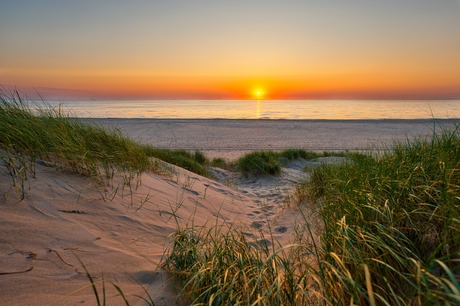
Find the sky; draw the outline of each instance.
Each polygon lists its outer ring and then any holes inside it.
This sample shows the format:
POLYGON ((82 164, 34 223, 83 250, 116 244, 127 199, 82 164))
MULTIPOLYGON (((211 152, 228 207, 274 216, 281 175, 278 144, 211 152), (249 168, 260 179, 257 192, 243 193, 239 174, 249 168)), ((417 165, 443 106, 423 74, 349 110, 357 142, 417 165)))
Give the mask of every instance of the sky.
POLYGON ((4 88, 16 88, 30 96, 39 94, 45 98, 72 99, 251 99, 256 97, 270 99, 437 99, 460 98, 460 0, 219 0, 183 0, 151 1, 84 0, 74 1, 52 0, 2 0, 0 16, 0 85, 4 88))

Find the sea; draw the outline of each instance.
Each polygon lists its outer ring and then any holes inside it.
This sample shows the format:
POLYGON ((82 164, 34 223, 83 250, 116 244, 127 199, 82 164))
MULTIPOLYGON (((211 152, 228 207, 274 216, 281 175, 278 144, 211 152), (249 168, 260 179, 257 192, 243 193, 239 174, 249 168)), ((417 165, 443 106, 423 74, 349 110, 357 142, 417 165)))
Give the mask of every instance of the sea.
POLYGON ((144 118, 167 119, 281 119, 304 120, 316 119, 335 120, 388 119, 460 119, 460 99, 454 100, 60 100, 32 101, 31 108, 45 108, 50 107, 64 112, 72 117, 87 118, 144 118))

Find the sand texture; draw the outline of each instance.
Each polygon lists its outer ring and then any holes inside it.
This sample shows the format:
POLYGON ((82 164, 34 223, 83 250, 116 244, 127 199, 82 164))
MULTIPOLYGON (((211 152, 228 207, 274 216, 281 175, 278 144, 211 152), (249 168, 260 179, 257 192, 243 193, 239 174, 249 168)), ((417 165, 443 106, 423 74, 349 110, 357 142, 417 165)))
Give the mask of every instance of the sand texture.
POLYGON ((308 173, 301 171, 306 162, 300 161, 289 164, 280 177, 243 178, 221 169, 214 170, 220 182, 208 179, 179 168, 169 166, 166 174, 143 173, 137 190, 122 187, 122 179, 115 179, 111 187, 104 188, 98 187, 88 178, 56 169, 46 162, 39 162, 36 167, 36 178, 29 177, 25 184, 25 200, 19 200, 10 175, 4 164, 0 164, 0 225, 0 305, 46 305, 54 303, 61 305, 86 304, 94 305, 96 301, 85 272, 79 260, 84 263, 102 291, 101 280, 105 279, 109 305, 123 305, 123 301, 109 282, 114 282, 125 292, 130 302, 136 304, 140 300, 133 295, 144 295, 143 289, 131 277, 135 278, 149 291, 157 305, 170 305, 177 293, 171 283, 163 281, 166 275, 159 272, 158 266, 165 251, 170 246, 168 236, 176 231, 176 222, 182 226, 212 226, 217 222, 239 227, 245 232, 249 240, 256 241, 260 230, 267 232, 269 222, 276 239, 283 245, 288 243, 298 216, 298 207, 289 207, 285 199, 293 187, 293 183, 308 177, 308 173))
POLYGON ((366 149, 374 149, 392 145, 394 140, 403 140, 409 137, 432 135, 433 130, 439 131, 444 127, 454 124, 460 124, 460 120, 431 120, 427 119, 415 120, 268 120, 188 119, 85 119, 91 122, 112 128, 117 128, 125 134, 141 142, 164 148, 179 149, 201 150, 211 158, 222 157, 232 160, 237 158, 250 151, 265 149, 280 150, 288 148, 300 148, 317 151, 324 151, 366 149))
MULTIPOLYGON (((0 168, 0 192, 2 196, 0 204, 0 305, 43 305, 63 299, 60 304, 76 304, 84 301, 93 304, 95 299, 89 287, 71 296, 66 296, 76 290, 87 287, 89 283, 77 256, 98 281, 103 273, 105 279, 113 281, 129 294, 142 294, 142 289, 127 276, 126 272, 148 285, 155 281, 155 271, 164 251, 168 236, 175 231, 175 217, 183 227, 192 222, 199 226, 218 220, 236 225, 250 223, 247 217, 252 200, 220 183, 193 174, 181 169, 175 174, 164 176, 148 173, 141 175, 142 185, 131 193, 127 187, 117 189, 117 183, 106 191, 99 189, 87 178, 69 173, 57 173, 53 167, 38 164, 36 177, 26 181, 25 200, 19 201, 6 167, 2 164, 0 168)), ((118 298, 109 304, 123 303, 118 298)), ((111 296, 116 293, 107 285, 111 296)))

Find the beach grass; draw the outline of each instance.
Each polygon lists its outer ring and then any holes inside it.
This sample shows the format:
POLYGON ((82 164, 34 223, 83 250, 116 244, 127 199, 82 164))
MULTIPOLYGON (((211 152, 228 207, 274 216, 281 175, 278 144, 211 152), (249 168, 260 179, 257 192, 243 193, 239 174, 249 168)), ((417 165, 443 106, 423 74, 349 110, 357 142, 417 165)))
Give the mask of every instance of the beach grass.
POLYGON ((276 176, 281 174, 283 163, 283 159, 286 161, 292 161, 300 159, 309 160, 321 157, 331 156, 344 157, 350 154, 347 152, 325 152, 319 153, 302 149, 296 149, 286 149, 282 151, 276 151, 268 150, 256 151, 246 154, 234 162, 226 166, 229 168, 241 172, 243 176, 260 176, 271 175, 276 176))
POLYGON ((217 225, 211 229, 178 227, 173 239, 172 247, 164 263, 166 269, 183 282, 182 292, 192 304, 246 304, 281 305, 285 304, 374 305, 430 305, 437 304, 458 305, 460 300, 460 136, 458 127, 424 139, 408 140, 377 156, 369 154, 354 154, 349 156, 347 162, 331 165, 324 164, 314 169, 310 180, 298 186, 299 199, 315 204, 317 217, 321 220, 323 229, 318 242, 309 227, 297 228, 292 245, 281 247, 269 236, 250 243, 241 229, 223 229, 217 225))
POLYGON ((27 102, 23 100, 19 94, 15 93, 10 95, 0 94, 0 156, 8 168, 18 195, 23 199, 24 193, 24 185, 29 175, 35 176, 35 164, 38 160, 47 162, 59 170, 68 169, 76 173, 90 177, 99 184, 103 185, 112 179, 116 173, 123 175, 127 185, 144 171, 158 171, 158 161, 154 157, 202 175, 209 175, 206 166, 209 162, 201 152, 190 153, 184 150, 177 150, 157 149, 147 145, 142 145, 126 137, 116 130, 109 130, 93 124, 89 124, 69 116, 68 112, 58 108, 46 107, 33 111, 27 102))
POLYGON ((386 303, 391 305, 404 304, 459 304, 460 246, 460 136, 458 128, 433 135, 431 138, 411 140, 398 144, 378 157, 355 155, 351 162, 333 166, 324 165, 314 170, 307 185, 313 199, 321 203, 320 213, 324 224, 324 233, 322 237, 323 265, 322 275, 325 293, 344 303, 348 301, 386 303))
POLYGON ((197 151, 191 152, 184 150, 175 150, 160 148, 155 148, 151 146, 145 145, 141 145, 145 149, 148 156, 154 157, 169 163, 180 167, 195 173, 203 176, 210 177, 211 175, 207 169, 207 166, 211 163, 204 155, 201 151, 197 151))

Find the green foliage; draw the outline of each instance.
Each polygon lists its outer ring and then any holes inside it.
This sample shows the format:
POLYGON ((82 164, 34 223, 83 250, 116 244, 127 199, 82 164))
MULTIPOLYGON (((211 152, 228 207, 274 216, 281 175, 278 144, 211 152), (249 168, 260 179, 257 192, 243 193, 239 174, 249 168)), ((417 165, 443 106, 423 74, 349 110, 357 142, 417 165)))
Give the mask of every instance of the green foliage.
POLYGON ((209 160, 206 157, 201 151, 197 150, 194 153, 193 157, 196 162, 201 165, 205 165, 209 164, 209 160))
POLYGON ((292 161, 300 159, 310 160, 313 159, 326 156, 348 156, 350 153, 338 152, 329 152, 317 153, 301 149, 287 149, 280 152, 268 151, 256 151, 245 155, 236 161, 235 166, 237 170, 241 171, 244 176, 252 175, 256 176, 273 175, 279 175, 283 166, 279 160, 283 158, 292 161))
POLYGON ((29 170, 33 175, 35 161, 39 159, 52 161, 56 166, 69 168, 78 173, 92 177, 102 182, 103 177, 112 178, 115 172, 129 173, 129 176, 137 175, 146 170, 154 169, 155 165, 148 156, 143 148, 133 141, 114 131, 109 131, 97 126, 84 124, 80 121, 70 118, 62 113, 60 109, 49 108, 39 110, 35 116, 24 101, 17 95, 10 98, 0 95, 0 143, 1 157, 7 164, 13 177, 21 174, 23 180, 29 170))
POLYGON ((281 166, 279 162, 279 154, 272 151, 257 151, 255 152, 249 153, 237 160, 236 165, 237 169, 245 176, 252 175, 258 176, 265 175, 279 175, 281 172, 281 166))
POLYGON ((295 160, 302 158, 303 159, 308 160, 320 157, 323 155, 311 151, 307 151, 303 149, 286 149, 279 153, 281 158, 282 157, 286 158, 292 161, 295 160))
POLYGON ((214 167, 218 167, 224 169, 228 169, 230 167, 228 163, 227 163, 225 159, 221 158, 213 158, 213 160, 211 162, 211 166, 214 167))
POLYGON ((374 297, 381 302, 392 304, 406 302, 414 304, 425 303, 456 303, 460 301, 458 281, 460 240, 460 141, 458 129, 433 135, 430 139, 420 139, 398 144, 392 151, 387 151, 379 158, 360 155, 351 156, 352 162, 333 166, 324 165, 314 170, 309 184, 311 196, 316 199, 322 199, 321 213, 325 229, 322 239, 324 254, 324 281, 327 293, 343 303, 352 300, 359 303, 366 303, 367 282, 371 280, 374 297), (368 275, 364 274, 363 266, 368 270, 368 275), (449 274, 457 271, 456 278, 449 274))
POLYGON ((259 304, 268 305, 305 305, 310 299, 308 292, 304 289, 308 287, 308 267, 305 262, 301 261, 307 251, 304 247, 293 245, 275 249, 273 236, 267 239, 261 234, 260 239, 250 242, 240 230, 217 225, 209 229, 194 227, 195 228, 178 229, 173 238, 173 244, 168 257, 164 263, 164 268, 181 280, 184 285, 180 294, 188 298, 189 304, 232 305, 242 304, 249 305, 259 304), (303 277, 299 277, 298 272, 303 273, 303 277))
POLYGON ((157 165, 151 157, 155 157, 201 175, 209 176, 206 166, 209 162, 200 151, 190 153, 184 150, 178 150, 156 149, 150 146, 141 145, 124 136, 118 131, 108 130, 98 126, 86 124, 80 120, 71 118, 60 109, 52 108, 39 109, 35 114, 17 93, 9 97, 0 94, 0 157, 6 164, 9 170, 19 197, 24 197, 24 182, 29 174, 34 175, 35 163, 38 159, 52 162, 58 169, 67 168, 75 172, 92 178, 99 184, 103 184, 104 179, 111 179, 118 172, 125 177, 128 185, 132 178, 139 176, 144 171, 155 171, 157 165))
POLYGON ((209 162, 205 156, 199 151, 192 153, 185 150, 172 150, 168 149, 154 148, 150 146, 144 146, 148 156, 154 157, 169 163, 180 167, 203 176, 210 176, 206 166, 209 162))

